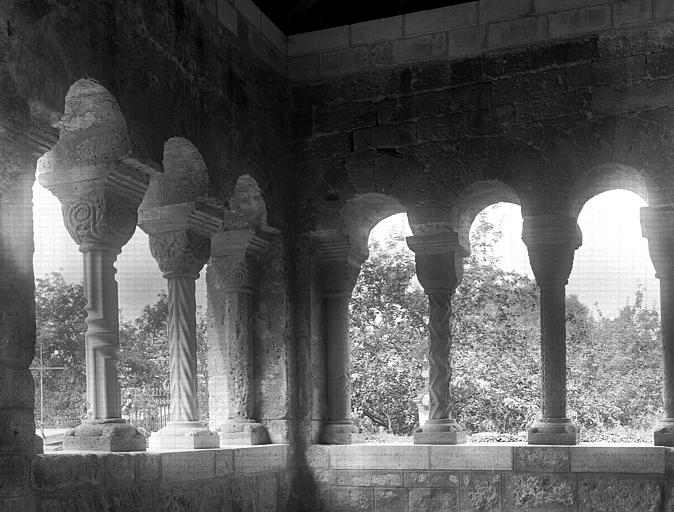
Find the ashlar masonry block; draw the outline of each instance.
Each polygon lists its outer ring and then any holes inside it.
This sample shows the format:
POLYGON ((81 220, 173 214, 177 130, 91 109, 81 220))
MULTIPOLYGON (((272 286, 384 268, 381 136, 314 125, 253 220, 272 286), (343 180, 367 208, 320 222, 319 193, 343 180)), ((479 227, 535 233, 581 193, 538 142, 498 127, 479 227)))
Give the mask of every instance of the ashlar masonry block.
POLYGON ((577 10, 564 11, 552 14, 548 16, 548 30, 550 38, 562 37, 575 34, 603 29, 611 26, 611 10, 609 5, 600 5, 577 10))
POLYGON ((665 448, 656 446, 605 446, 601 447, 587 446, 570 447, 570 464, 572 472, 633 473, 665 474, 665 448))
POLYGON ((528 17, 488 25, 487 42, 487 47, 498 47, 510 45, 515 45, 545 39, 548 34, 546 17, 528 17))
POLYGON ((460 27, 477 24, 477 9, 478 1, 461 4, 424 11, 406 14, 404 18, 404 36, 413 36, 443 31, 449 28, 460 27))
POLYGON ((532 4, 530 0, 480 0, 478 4, 478 23, 489 23, 494 21, 517 18, 532 14, 532 4))
POLYGON ((616 26, 641 22, 651 19, 653 16, 653 5, 652 0, 623 0, 612 4, 613 14, 613 24, 616 26))
POLYGON ((504 446, 484 445, 465 445, 461 446, 429 446, 429 461, 431 470, 439 469, 448 470, 470 470, 474 471, 481 470, 492 471, 503 470, 508 471, 512 469, 513 459, 513 447, 508 445, 504 446))
POLYGON ((385 446, 369 445, 347 445, 343 446, 329 446, 331 469, 428 469, 429 465, 428 452, 428 447, 421 446, 389 445, 385 446))

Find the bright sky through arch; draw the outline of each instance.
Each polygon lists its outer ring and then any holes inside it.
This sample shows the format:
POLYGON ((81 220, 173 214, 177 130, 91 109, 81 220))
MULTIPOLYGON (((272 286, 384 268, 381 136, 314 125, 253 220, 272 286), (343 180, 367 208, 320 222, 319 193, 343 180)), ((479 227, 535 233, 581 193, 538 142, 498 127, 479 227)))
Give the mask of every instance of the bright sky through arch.
MULTIPOLYGON (((62 219, 61 206, 59 200, 36 182, 33 187, 34 232, 35 251, 33 261, 35 278, 42 278, 50 272, 61 272, 67 282, 81 282, 83 277, 82 256, 77 246, 68 233, 62 219)), ((148 237, 140 228, 136 228, 134 235, 128 243, 123 247, 115 265, 117 272, 115 277, 118 283, 119 303, 122 319, 129 320, 136 318, 146 304, 155 304, 158 292, 167 290, 166 280, 162 276, 157 264, 150 254, 148 237)), ((205 313, 206 295, 204 274, 206 270, 204 266, 196 285, 197 306, 201 305, 205 313)))

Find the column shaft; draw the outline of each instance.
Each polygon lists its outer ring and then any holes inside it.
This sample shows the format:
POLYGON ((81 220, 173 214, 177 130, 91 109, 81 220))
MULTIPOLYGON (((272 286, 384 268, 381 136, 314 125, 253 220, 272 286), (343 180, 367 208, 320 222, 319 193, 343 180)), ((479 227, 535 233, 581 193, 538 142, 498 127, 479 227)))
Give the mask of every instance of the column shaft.
POLYGON ((168 331, 170 378, 170 417, 172 422, 199 421, 199 410, 197 396, 196 310, 195 293, 195 281, 193 276, 171 276, 167 278, 168 284, 168 331))
POLYGON ((663 393, 664 408, 666 418, 674 418, 674 278, 669 276, 660 276, 661 319, 661 339, 663 351, 664 372, 663 393))
POLYGON ((84 289, 87 300, 86 310, 87 316, 85 321, 87 328, 85 336, 88 408, 88 416, 90 420, 121 418, 121 400, 117 366, 119 357, 119 333, 117 284, 114 276, 116 271, 114 267, 116 252, 104 249, 85 249, 83 253, 84 275, 84 289))
POLYGON ((451 395, 450 391, 451 371, 451 363, 450 359, 451 343, 450 323, 451 313, 451 293, 432 293, 428 295, 429 305, 429 347, 428 351, 429 371, 429 385, 430 405, 429 420, 447 419, 451 417, 451 395))
POLYGON ((564 282, 540 285, 540 314, 541 336, 540 346, 541 360, 541 409, 543 418, 566 418, 566 337, 565 314, 565 287, 564 282))
POLYGON ((223 366, 226 370, 224 374, 224 388, 226 408, 226 421, 237 420, 252 420, 254 415, 254 362, 252 338, 253 331, 252 320, 252 293, 247 290, 227 289, 224 294, 224 314, 222 318, 222 333, 224 341, 223 366))
POLYGON ((331 295, 325 297, 326 327, 326 377, 328 421, 340 423, 351 423, 351 398, 350 379, 348 375, 350 364, 349 315, 349 296, 331 295))

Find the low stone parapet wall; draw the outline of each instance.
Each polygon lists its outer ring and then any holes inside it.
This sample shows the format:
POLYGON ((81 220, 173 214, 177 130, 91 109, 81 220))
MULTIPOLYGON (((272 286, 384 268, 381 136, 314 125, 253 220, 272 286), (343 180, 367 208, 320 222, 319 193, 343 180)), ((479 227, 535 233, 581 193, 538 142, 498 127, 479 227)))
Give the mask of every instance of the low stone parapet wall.
POLYGON ((460 512, 515 511, 566 512, 603 511, 612 512, 673 511, 674 449, 641 445, 528 446, 524 444, 475 445, 455 446, 387 445, 313 446, 307 452, 308 469, 299 481, 300 509, 315 511, 357 511, 414 512, 449 511, 460 512))
POLYGON ((249 511, 295 511, 294 475, 288 457, 289 449, 288 445, 267 445, 232 449, 220 449, 165 453, 67 453, 40 455, 32 457, 0 457, 0 512, 156 512, 165 511, 178 512, 234 510, 249 511))

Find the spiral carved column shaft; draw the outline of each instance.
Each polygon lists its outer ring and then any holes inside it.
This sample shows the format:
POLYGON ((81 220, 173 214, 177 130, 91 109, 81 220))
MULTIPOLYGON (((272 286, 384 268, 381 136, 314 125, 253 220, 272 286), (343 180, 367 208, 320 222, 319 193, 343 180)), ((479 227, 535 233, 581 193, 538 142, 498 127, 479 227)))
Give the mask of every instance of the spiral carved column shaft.
POLYGON ((193 276, 168 276, 168 332, 170 375, 170 413, 171 421, 199 421, 199 410, 197 396, 196 310, 195 293, 195 281, 193 276))
POLYGON ((450 385, 452 372, 450 351, 451 347, 450 320, 451 315, 451 293, 428 293, 429 307, 429 349, 428 353, 429 371, 429 388, 430 404, 429 419, 434 420, 451 418, 451 396, 450 385))
POLYGON ((461 280, 463 267, 462 257, 466 252, 460 244, 457 232, 432 232, 408 237, 407 242, 411 250, 415 252, 416 274, 429 300, 429 345, 428 349, 430 410, 428 421, 415 433, 414 444, 458 444, 466 442, 466 434, 458 423, 452 418, 451 381, 451 331, 450 324, 452 312, 451 301, 453 294, 461 280))

